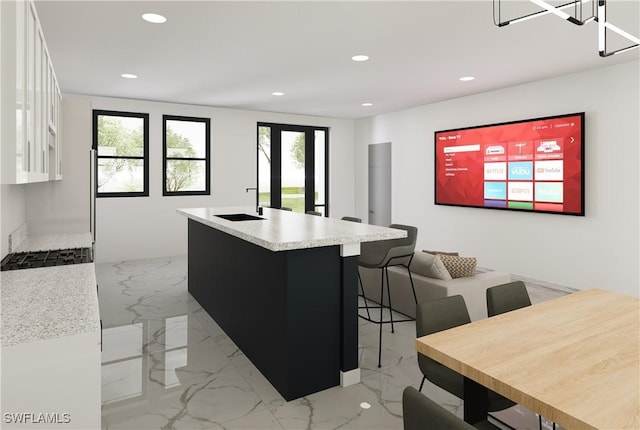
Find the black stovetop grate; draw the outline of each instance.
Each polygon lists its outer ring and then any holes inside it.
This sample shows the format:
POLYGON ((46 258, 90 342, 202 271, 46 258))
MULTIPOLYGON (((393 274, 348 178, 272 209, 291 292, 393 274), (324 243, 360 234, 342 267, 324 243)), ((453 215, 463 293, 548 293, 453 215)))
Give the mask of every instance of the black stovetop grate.
POLYGON ((1 267, 1 271, 57 266, 93 262, 91 248, 71 248, 69 249, 64 249, 41 251, 24 252, 9 254, 2 260, 1 267))

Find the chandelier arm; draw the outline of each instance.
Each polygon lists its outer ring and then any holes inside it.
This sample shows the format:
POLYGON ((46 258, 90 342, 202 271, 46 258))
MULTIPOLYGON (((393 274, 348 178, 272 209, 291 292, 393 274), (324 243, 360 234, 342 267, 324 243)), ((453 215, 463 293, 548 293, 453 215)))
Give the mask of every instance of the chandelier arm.
MULTIPOLYGON (((501 0, 493 0, 494 19, 494 25, 501 27, 521 22, 541 16, 553 13, 552 11, 546 8, 542 10, 525 15, 502 22, 501 19, 501 0), (497 23, 495 17, 496 5, 495 7, 496 1, 498 4, 498 21, 497 23)), ((549 5, 551 9, 556 9, 560 10, 568 8, 572 6, 577 9, 577 3, 582 4, 585 0, 574 0, 555 7, 549 5)), ((586 22, 594 18, 592 17, 588 18, 587 21, 578 20, 566 14, 566 16, 570 18, 569 21, 577 25, 581 25, 586 22)), ((531 2, 536 3, 533 0, 528 0, 531 2)), ((565 16, 561 16, 566 20, 565 16)))
POLYGON ((501 0, 493 0, 493 17, 494 25, 501 27, 531 19, 551 13, 567 21, 581 26, 592 21, 598 22, 598 47, 600 57, 606 57, 625 52, 640 47, 640 38, 634 36, 611 23, 606 21, 606 0, 576 0, 557 6, 550 5, 546 0, 528 0, 532 3, 542 8, 543 10, 515 18, 502 22, 501 7, 501 0), (606 30, 610 30, 632 42, 632 45, 608 52, 607 49, 607 34, 606 30), (582 6, 585 1, 591 1, 591 16, 584 19, 582 6), (573 6, 575 16, 572 16, 562 10, 573 6), (496 19, 496 1, 497 5, 497 22, 496 19))

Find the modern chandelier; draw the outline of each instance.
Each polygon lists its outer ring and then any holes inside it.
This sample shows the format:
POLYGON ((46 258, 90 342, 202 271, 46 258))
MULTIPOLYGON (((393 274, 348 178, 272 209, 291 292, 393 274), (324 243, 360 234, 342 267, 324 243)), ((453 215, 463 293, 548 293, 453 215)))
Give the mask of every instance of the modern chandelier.
POLYGON ((515 18, 503 21, 501 16, 502 4, 502 0, 493 0, 493 14, 494 24, 501 27, 521 22, 549 14, 555 15, 573 24, 581 26, 594 20, 598 25, 598 33, 599 55, 602 57, 607 57, 634 49, 640 47, 640 38, 636 37, 607 21, 606 16, 606 10, 607 4, 606 0, 576 0, 568 2, 558 6, 552 5, 546 1, 542 0, 527 0, 543 9, 542 10, 515 18), (607 48, 607 30, 613 31, 624 38, 630 41, 630 45, 610 51, 607 48), (583 5, 591 3, 591 13, 585 16, 584 11, 583 5))

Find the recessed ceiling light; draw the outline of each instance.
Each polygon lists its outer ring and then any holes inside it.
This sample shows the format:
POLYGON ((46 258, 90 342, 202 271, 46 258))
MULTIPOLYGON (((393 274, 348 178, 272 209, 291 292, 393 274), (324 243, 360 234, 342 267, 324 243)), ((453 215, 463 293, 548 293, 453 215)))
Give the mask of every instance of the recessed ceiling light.
POLYGON ((368 107, 373 106, 373 103, 367 102, 360 104, 365 107, 368 107))
POLYGON ((148 22, 157 24, 160 23, 165 23, 167 20, 167 18, 161 15, 153 13, 146 13, 142 15, 142 19, 148 22))
POLYGON ((134 79, 138 78, 138 76, 134 74, 127 73, 123 73, 122 75, 121 73, 121 77, 128 79, 134 79))
POLYGON ((369 56, 365 55, 356 55, 352 57, 352 60, 357 62, 361 62, 369 60, 369 56))
POLYGON ((359 404, 362 409, 367 409, 371 408, 371 404, 370 404, 367 402, 363 402, 359 404))
POLYGON ((272 95, 275 96, 282 96, 286 93, 277 91, 276 92, 272 92, 272 95))
POLYGON ((467 81, 471 81, 475 79, 475 77, 471 76, 465 76, 460 78, 459 79, 459 80, 465 82, 467 81))

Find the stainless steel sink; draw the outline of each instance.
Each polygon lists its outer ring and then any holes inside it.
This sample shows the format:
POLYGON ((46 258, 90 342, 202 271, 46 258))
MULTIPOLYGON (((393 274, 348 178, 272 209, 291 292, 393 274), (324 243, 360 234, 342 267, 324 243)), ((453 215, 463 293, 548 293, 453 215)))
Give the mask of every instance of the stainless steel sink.
POLYGON ((240 213, 236 213, 238 214, 226 214, 216 215, 214 216, 218 217, 231 221, 247 221, 260 220, 264 220, 265 218, 260 217, 248 214, 240 213))

